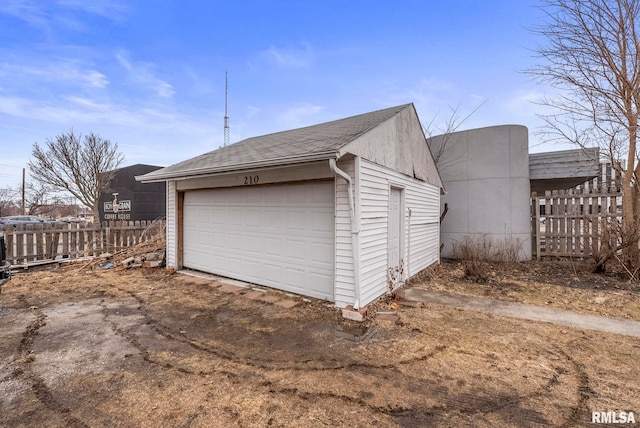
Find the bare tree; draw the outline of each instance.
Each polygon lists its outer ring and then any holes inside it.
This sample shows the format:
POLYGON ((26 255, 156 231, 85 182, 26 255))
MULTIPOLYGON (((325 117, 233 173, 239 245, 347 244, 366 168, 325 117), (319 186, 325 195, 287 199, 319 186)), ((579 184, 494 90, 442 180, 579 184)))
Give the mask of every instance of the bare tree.
POLYGON ((92 208, 96 220, 99 218, 98 203, 101 194, 109 190, 109 184, 116 170, 124 160, 123 154, 119 152, 117 143, 113 143, 93 133, 83 136, 70 131, 47 140, 46 147, 41 147, 35 142, 32 152, 33 159, 29 161, 30 174, 33 179, 43 185, 52 187, 56 189, 68 191, 84 205, 92 208))
POLYGON ((640 105, 640 37, 637 20, 640 16, 640 0, 543 0, 542 8, 546 17, 544 23, 532 30, 545 40, 536 48, 541 64, 527 71, 539 81, 554 87, 556 94, 545 99, 542 103, 550 113, 541 115, 547 125, 546 129, 549 139, 569 141, 582 147, 599 146, 621 175, 622 207, 622 241, 623 260, 629 266, 637 266, 640 260, 638 246, 638 222, 640 218, 639 192, 637 177, 640 172, 637 146, 640 105), (626 157, 626 162, 616 162, 626 157))
POLYGON ((471 112, 464 116, 462 116, 459 103, 456 107, 450 107, 450 114, 442 125, 435 124, 439 114, 435 114, 427 125, 422 128, 428 142, 435 162, 438 168, 443 168, 454 161, 451 157, 450 151, 452 142, 451 137, 467 120, 485 104, 483 101, 481 104, 474 108, 471 112))
POLYGON ((19 200, 17 195, 16 190, 10 187, 4 187, 0 189, 0 216, 6 216, 15 214, 19 212, 19 200))
POLYGON ((50 186, 37 182, 30 181, 26 184, 25 195, 25 206, 27 209, 28 214, 35 215, 41 215, 50 213, 52 208, 47 202, 52 192, 52 190, 50 186))

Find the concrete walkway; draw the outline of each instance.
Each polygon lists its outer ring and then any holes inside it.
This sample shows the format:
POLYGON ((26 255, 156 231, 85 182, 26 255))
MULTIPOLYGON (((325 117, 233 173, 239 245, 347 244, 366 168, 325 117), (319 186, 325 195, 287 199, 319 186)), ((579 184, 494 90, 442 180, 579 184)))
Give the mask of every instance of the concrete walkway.
POLYGON ((593 330, 636 337, 640 337, 640 322, 627 320, 616 319, 600 316, 582 314, 570 311, 519 303, 501 301, 493 299, 455 294, 412 287, 404 289, 404 296, 405 300, 429 303, 509 317, 546 322, 577 328, 593 330))

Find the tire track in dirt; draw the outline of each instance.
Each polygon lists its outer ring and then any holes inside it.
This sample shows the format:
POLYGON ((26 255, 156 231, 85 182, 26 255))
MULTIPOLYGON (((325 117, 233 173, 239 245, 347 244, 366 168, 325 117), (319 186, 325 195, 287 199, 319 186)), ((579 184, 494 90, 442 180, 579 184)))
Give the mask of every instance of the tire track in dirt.
MULTIPOLYGON (((104 301, 101 301, 103 320, 108 324, 114 333, 128 341, 135 349, 139 351, 142 359, 146 363, 168 369, 172 369, 184 374, 197 375, 206 375, 214 373, 222 374, 231 378, 239 376, 235 373, 223 370, 217 370, 209 372, 196 371, 186 368, 177 366, 171 363, 154 360, 150 353, 148 348, 142 345, 133 331, 138 329, 140 325, 133 326, 127 331, 119 327, 117 323, 109 319, 111 315, 104 301)), ((161 332, 155 325, 155 321, 145 313, 141 306, 137 307, 140 311, 145 324, 150 326, 158 333, 162 335, 165 339, 177 341, 189 345, 194 345, 186 341, 161 332)), ((232 360, 231 356, 229 359, 232 360)))
MULTIPOLYGON (((283 366, 281 361, 275 360, 262 360, 270 365, 262 364, 242 358, 232 352, 227 352, 207 346, 182 334, 177 334, 149 314, 145 307, 147 303, 133 292, 112 286, 135 299, 139 304, 138 308, 146 324, 165 339, 177 342, 197 350, 222 359, 234 365, 239 365, 253 369, 251 376, 260 378, 264 382, 270 382, 257 372, 258 370, 281 371, 302 371, 306 372, 335 371, 358 369, 392 370, 399 371, 399 366, 404 366, 426 361, 448 348, 444 345, 438 346, 433 350, 422 355, 409 359, 400 361, 394 364, 372 364, 360 362, 340 363, 336 360, 330 360, 336 363, 330 366, 311 366, 307 364, 318 360, 302 360, 294 365, 287 365, 283 366), (277 363, 278 367, 274 367, 277 363)), ((153 358, 148 349, 141 344, 133 332, 137 326, 130 331, 125 331, 118 327, 116 323, 107 319, 109 315, 107 308, 103 304, 103 315, 114 333, 123 337, 131 343, 140 353, 145 362, 165 368, 174 370, 186 374, 202 376, 210 375, 215 373, 223 375, 230 379, 240 378, 241 374, 233 371, 217 368, 210 371, 197 371, 165 361, 158 361, 153 358)))
MULTIPOLYGON (((348 404, 360 406, 376 413, 384 414, 401 422, 401 426, 427 426, 439 421, 438 416, 452 411, 451 405, 440 405, 428 407, 420 406, 411 407, 399 406, 376 406, 372 405, 362 398, 328 392, 312 392, 300 391, 296 388, 283 388, 279 389, 270 389, 269 392, 307 400, 314 399, 334 399, 342 401, 348 404)), ((516 406, 525 401, 541 396, 550 392, 554 386, 559 384, 559 373, 555 373, 546 383, 537 390, 531 393, 496 402, 491 406, 487 406, 481 403, 475 406, 457 407, 454 412, 470 416, 481 413, 490 414, 510 406, 516 406)), ((262 386, 271 386, 271 382, 262 386)), ((544 423, 548 421, 538 421, 544 423)))
MULTIPOLYGON (((7 368, 10 368, 19 365, 24 358, 22 349, 26 346, 25 343, 25 338, 26 330, 30 329, 33 324, 37 321, 39 315, 35 314, 35 321, 29 323, 25 329, 22 333, 22 337, 15 352, 12 352, 5 362, 7 368)), ((5 374, 0 379, 0 383, 6 382, 11 380, 15 378, 16 374, 14 373, 15 369, 5 374)), ((17 311, 26 310, 29 308, 29 305, 24 298, 24 296, 20 296, 19 300, 22 304, 23 308, 11 308, 17 311)), ((5 307, 0 307, 0 309, 8 309, 5 307)), ((33 312, 32 308, 30 312, 33 312)))
POLYGON ((73 428, 80 428, 89 427, 82 421, 71 414, 71 410, 56 400, 42 377, 39 376, 31 370, 31 364, 36 358, 33 351, 34 342, 38 334, 40 328, 46 325, 46 314, 39 308, 29 304, 24 296, 20 296, 18 299, 35 312, 37 318, 25 328, 22 339, 17 348, 18 358, 14 361, 17 366, 12 372, 13 378, 18 378, 28 384, 38 400, 43 406, 57 414, 64 420, 66 425, 73 428))
MULTIPOLYGON (((509 407, 517 407, 524 408, 520 404, 532 399, 547 395, 553 391, 554 387, 560 385, 560 377, 563 375, 571 375, 563 368, 554 368, 555 373, 551 377, 544 385, 529 394, 525 394, 506 399, 502 397, 491 405, 488 406, 480 400, 473 400, 479 404, 472 406, 458 406, 454 412, 470 416, 478 414, 492 414, 509 407)), ((402 420, 402 425, 415 426, 422 426, 422 424, 432 424, 441 422, 436 415, 443 412, 451 412, 451 406, 433 406, 435 407, 421 408, 394 409, 386 413, 390 416, 396 417, 402 420)), ((538 420, 527 420, 530 422, 545 425, 550 422, 541 418, 538 420)), ((564 356, 566 355, 563 350, 556 347, 559 355, 564 356)), ((579 370, 576 375, 580 378, 582 375, 579 370)), ((378 410, 384 412, 383 407, 378 410)), ((553 354, 550 350, 546 350, 550 353, 553 354)))
MULTIPOLYGON (((231 362, 263 370, 280 371, 319 371, 340 370, 357 368, 378 369, 396 369, 398 365, 407 365, 427 360, 448 348, 444 345, 437 346, 431 351, 419 356, 389 364, 372 364, 361 362, 342 363, 335 360, 320 360, 324 363, 333 362, 338 364, 326 366, 311 366, 307 364, 319 361, 308 359, 299 361, 294 365, 283 365, 282 361, 278 360, 260 359, 262 360, 243 358, 231 351, 222 352, 218 349, 212 348, 194 339, 190 339, 183 334, 178 335, 167 326, 151 316, 145 308, 146 302, 133 292, 111 285, 118 290, 131 296, 140 304, 139 308, 148 325, 164 338, 181 343, 198 350, 231 362), (268 364, 278 364, 278 368, 268 364)), ((134 339, 133 346, 140 346, 136 339, 134 339)), ((145 353, 148 357, 148 349, 145 353)))
MULTIPOLYGON (((225 360, 233 364, 255 369, 241 374, 233 371, 217 369, 209 371, 196 371, 167 362, 156 361, 151 357, 148 349, 141 345, 132 332, 124 332, 111 322, 112 329, 127 338, 141 353, 146 362, 188 374, 204 376, 216 373, 232 378, 238 378, 245 374, 264 380, 261 384, 269 393, 293 397, 303 400, 316 399, 335 399, 351 405, 358 406, 396 419, 403 424, 418 424, 431 423, 438 420, 438 415, 444 411, 451 412, 451 408, 446 406, 420 407, 384 407, 371 405, 363 398, 329 392, 316 392, 302 391, 297 388, 285 388, 277 389, 271 388, 271 382, 258 373, 258 370, 312 372, 317 371, 365 369, 386 370, 400 370, 400 366, 407 366, 426 361, 447 350, 447 346, 441 345, 422 355, 388 364, 371 364, 364 362, 356 362, 342 363, 336 360, 325 360, 315 366, 309 365, 314 363, 318 364, 317 360, 302 360, 293 365, 285 365, 277 360, 250 360, 228 350, 215 349, 185 335, 177 333, 152 316, 147 309, 148 303, 134 292, 113 286, 121 292, 127 294, 138 302, 140 312, 146 324, 167 340, 175 341, 199 351, 225 360)), ((488 406, 486 401, 479 400, 477 405, 458 407, 454 412, 466 415, 491 414, 510 407, 516 407, 529 400, 551 393, 556 385, 560 385, 560 376, 572 374, 562 368, 554 368, 555 372, 547 382, 532 393, 521 395, 507 399, 501 398, 488 406)), ((591 391, 588 385, 588 378, 582 366, 559 347, 554 346, 555 352, 548 349, 549 353, 557 355, 568 362, 579 382, 577 392, 579 399, 563 427, 578 425, 591 391)))
POLYGON ((137 324, 133 326, 127 332, 123 329, 117 324, 109 319, 110 314, 109 309, 106 305, 105 299, 101 299, 99 303, 102 308, 101 312, 104 322, 109 325, 112 332, 118 336, 122 337, 128 341, 131 345, 141 353, 143 360, 147 361, 149 358, 149 354, 148 350, 141 345, 132 331, 140 327, 137 324))
POLYGON ((196 408, 196 411, 191 414, 187 416, 186 421, 182 424, 177 426, 177 427, 182 428, 187 428, 191 426, 194 422, 204 411, 204 406, 200 405, 196 408))
POLYGON ((579 384, 576 391, 576 395, 578 396, 578 401, 572 410, 568 420, 562 427, 581 426, 585 421, 580 419, 588 412, 587 403, 589 399, 595 392, 589 387, 590 380, 585 370, 584 365, 578 362, 566 352, 562 349, 558 347, 558 353, 562 355, 573 367, 577 374, 579 384))
MULTIPOLYGON (((444 345, 437 346, 431 351, 419 356, 392 364, 372 364, 361 362, 340 363, 329 367, 314 367, 306 364, 313 360, 304 360, 296 365, 281 367, 274 367, 242 359, 232 352, 224 352, 211 348, 183 335, 178 335, 149 314, 145 307, 147 303, 133 292, 113 286, 120 291, 134 298, 139 305, 138 308, 146 323, 165 339, 175 341, 199 351, 203 352, 225 360, 235 365, 243 366, 249 369, 236 372, 217 368, 210 371, 196 371, 167 362, 155 361, 147 348, 143 346, 132 331, 125 331, 119 328, 115 322, 108 320, 110 315, 104 305, 103 315, 115 333, 127 339, 141 353, 143 360, 147 363, 174 370, 184 374, 199 376, 207 376, 215 373, 223 375, 230 379, 239 379, 247 375, 261 380, 260 385, 268 389, 272 384, 258 370, 283 371, 294 371, 315 372, 331 370, 335 371, 364 369, 401 371, 399 366, 405 366, 426 361, 449 348, 444 345)), ((331 392, 315 392, 301 391, 296 388, 275 389, 271 388, 266 391, 275 394, 293 397, 303 400, 318 399, 333 399, 391 416, 396 412, 406 411, 414 413, 414 409, 400 409, 376 407, 368 403, 365 399, 331 392)), ((283 364, 276 360, 269 360, 268 363, 277 364, 283 364)), ((192 418, 196 419, 198 414, 192 418)))

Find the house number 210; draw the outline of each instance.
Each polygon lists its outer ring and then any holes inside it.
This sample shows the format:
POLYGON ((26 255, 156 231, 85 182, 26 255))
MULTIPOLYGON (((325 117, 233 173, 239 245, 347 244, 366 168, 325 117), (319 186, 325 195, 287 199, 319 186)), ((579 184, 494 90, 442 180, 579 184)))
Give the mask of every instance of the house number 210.
POLYGON ((244 176, 244 183, 245 185, 256 184, 259 182, 259 176, 257 175, 253 175, 255 176, 244 176))

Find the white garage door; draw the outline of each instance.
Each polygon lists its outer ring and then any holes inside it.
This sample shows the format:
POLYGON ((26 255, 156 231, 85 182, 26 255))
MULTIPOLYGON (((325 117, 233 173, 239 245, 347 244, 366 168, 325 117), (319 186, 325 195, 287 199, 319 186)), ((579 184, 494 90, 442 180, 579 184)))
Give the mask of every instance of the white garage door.
POLYGON ((195 269, 314 297, 333 301, 334 182, 314 182, 308 183, 211 189, 185 192, 183 210, 184 219, 183 224, 183 264, 185 268, 195 269))

